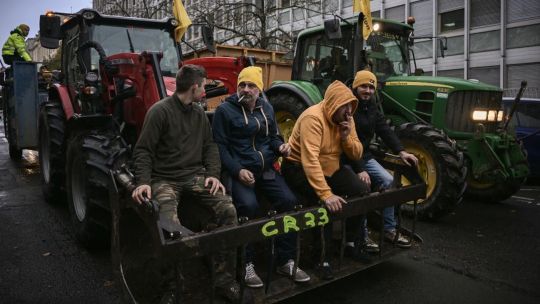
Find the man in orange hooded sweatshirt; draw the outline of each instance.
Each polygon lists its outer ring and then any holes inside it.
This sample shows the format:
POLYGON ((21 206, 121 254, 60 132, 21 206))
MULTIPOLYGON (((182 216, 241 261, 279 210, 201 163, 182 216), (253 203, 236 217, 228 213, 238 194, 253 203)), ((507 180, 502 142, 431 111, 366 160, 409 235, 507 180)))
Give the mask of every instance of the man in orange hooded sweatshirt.
MULTIPOLYGON (((356 196, 366 194, 369 190, 367 185, 358 179, 355 173, 347 166, 340 166, 340 154, 345 153, 348 158, 356 160, 361 158, 363 151, 363 147, 356 133, 353 115, 358 105, 358 101, 349 88, 340 81, 334 81, 326 90, 324 98, 320 103, 310 107, 301 114, 294 127, 288 142, 291 148, 289 156, 283 161, 282 172, 289 186, 303 194, 311 201, 321 200, 330 212, 339 212, 346 202, 343 196, 356 196)), ((358 231, 353 227, 360 225, 361 218, 351 218, 348 222, 347 231, 358 231)), ((332 277, 331 269, 328 263, 324 262, 321 267, 323 277, 328 279, 332 277)))

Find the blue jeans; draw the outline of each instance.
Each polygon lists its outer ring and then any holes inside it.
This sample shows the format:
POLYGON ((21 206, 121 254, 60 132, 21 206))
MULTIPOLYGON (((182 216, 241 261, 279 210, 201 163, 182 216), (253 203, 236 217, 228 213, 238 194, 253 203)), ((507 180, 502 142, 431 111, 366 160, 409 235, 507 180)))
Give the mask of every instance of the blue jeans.
MULTIPOLYGON (((265 195, 274 210, 280 213, 293 210, 298 201, 285 182, 284 178, 279 173, 275 172, 275 177, 266 179, 262 176, 256 176, 254 188, 244 184, 236 178, 231 178, 231 195, 239 217, 247 217, 252 220, 257 217, 259 210, 259 205, 256 194, 256 190, 265 195)), ((283 265, 290 259, 294 259, 296 254, 296 233, 290 233, 276 236, 276 241, 277 261, 278 265, 283 265)), ((255 254, 252 244, 248 244, 246 250, 246 262, 253 262, 255 254)))
MULTIPOLYGON (((372 186, 376 189, 387 189, 391 187, 393 182, 393 176, 385 169, 373 158, 366 161, 364 167, 365 171, 369 174, 372 186)), ((387 231, 395 229, 396 225, 396 222, 394 214, 394 207, 388 207, 383 210, 384 226, 384 230, 387 231)), ((367 225, 364 225, 365 229, 366 237, 367 235, 367 225)))

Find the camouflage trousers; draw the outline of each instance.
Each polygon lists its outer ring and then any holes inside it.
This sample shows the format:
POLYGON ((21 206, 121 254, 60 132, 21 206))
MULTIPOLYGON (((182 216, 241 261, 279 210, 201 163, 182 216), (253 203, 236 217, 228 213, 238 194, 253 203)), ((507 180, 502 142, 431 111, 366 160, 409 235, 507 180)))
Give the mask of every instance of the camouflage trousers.
POLYGON ((221 191, 214 195, 209 192, 209 188, 205 188, 205 177, 202 175, 197 175, 188 181, 177 182, 162 180, 157 180, 153 182, 151 186, 152 190, 152 197, 159 205, 160 213, 160 217, 174 220, 179 223, 178 214, 178 205, 183 203, 182 198, 188 196, 193 200, 185 203, 194 204, 198 204, 208 211, 214 219, 215 224, 218 226, 233 224, 237 224, 237 218, 236 211, 230 196, 224 195, 221 191))
MULTIPOLYGON (((164 219, 171 220, 179 224, 178 211, 179 204, 187 203, 192 204, 198 204, 208 211, 212 217, 211 221, 218 226, 237 224, 237 219, 236 210, 232 202, 231 197, 222 193, 221 191, 213 195, 209 191, 210 188, 205 187, 205 176, 201 175, 196 175, 191 180, 178 182, 166 180, 156 180, 152 182, 152 199, 158 203, 160 212, 160 219, 164 219), (182 202, 185 197, 190 197, 190 201, 182 202)), ((236 262, 235 250, 233 249, 224 252, 218 252, 207 259, 216 273, 216 284, 218 285, 226 283, 235 277, 233 275, 236 262)))

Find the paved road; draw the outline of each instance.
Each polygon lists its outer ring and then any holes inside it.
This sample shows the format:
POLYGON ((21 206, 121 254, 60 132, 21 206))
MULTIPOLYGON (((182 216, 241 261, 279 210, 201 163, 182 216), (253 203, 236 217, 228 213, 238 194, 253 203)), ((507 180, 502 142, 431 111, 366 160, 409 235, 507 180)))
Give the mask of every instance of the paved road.
MULTIPOLYGON (((466 201, 452 214, 436 223, 420 223, 419 230, 426 241, 423 246, 397 258, 341 281, 286 301, 286 303, 516 303, 538 303, 540 299, 540 235, 540 186, 526 185, 523 190, 511 199, 499 204, 488 204, 466 201)), ((25 151, 23 161, 17 163, 10 161, 4 136, 0 132, 0 303, 117 303, 119 298, 112 276, 110 259, 107 252, 89 252, 78 246, 70 233, 69 215, 66 207, 49 205, 44 202, 40 190, 39 169, 36 152, 25 151)))

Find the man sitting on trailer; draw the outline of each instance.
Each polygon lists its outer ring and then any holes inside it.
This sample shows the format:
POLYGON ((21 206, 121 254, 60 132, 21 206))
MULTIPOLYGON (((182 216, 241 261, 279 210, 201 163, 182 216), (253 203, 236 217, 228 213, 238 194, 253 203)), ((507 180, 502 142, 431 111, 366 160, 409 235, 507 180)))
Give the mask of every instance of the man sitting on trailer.
MULTIPOLYGON (((296 122, 289 140, 292 153, 282 162, 282 171, 289 186, 305 195, 312 202, 319 200, 323 202, 328 210, 332 212, 340 212, 343 204, 347 203, 343 197, 359 196, 368 192, 367 186, 358 179, 350 167, 341 166, 340 159, 341 154, 345 153, 349 158, 357 160, 362 157, 363 147, 356 133, 355 125, 352 116, 357 107, 358 101, 346 85, 339 81, 335 81, 327 88, 324 98, 320 103, 310 107, 302 113, 296 122)), ((357 232, 364 218, 359 216, 347 219, 347 231, 357 232)), ((322 278, 330 280, 333 276, 329 261, 322 261, 320 268, 322 278)), ((325 239, 329 238, 326 244, 330 243, 330 237, 327 231, 325 239)))
MULTIPOLYGON (((359 106, 357 111, 353 114, 357 135, 364 146, 368 146, 375 134, 379 136, 388 147, 389 147, 407 164, 416 166, 418 162, 416 156, 405 151, 402 145, 393 130, 391 130, 383 114, 379 111, 375 102, 374 95, 377 85, 377 80, 375 75, 371 71, 364 70, 356 73, 352 86, 352 92, 357 97, 359 106)), ((389 189, 393 183, 393 176, 375 160, 367 148, 363 154, 362 158, 355 160, 346 159, 360 180, 376 190, 389 189)), ((388 241, 394 241, 396 238, 396 246, 403 248, 407 248, 411 247, 411 242, 404 236, 396 232, 396 222, 394 212, 394 207, 388 207, 383 210, 384 226, 385 233, 384 238, 388 241)), ((379 248, 378 244, 372 241, 369 237, 366 223, 360 234, 361 241, 357 242, 368 252, 378 252, 379 248)), ((346 248, 346 252, 350 252, 354 251, 355 244, 350 242, 346 248)))
MULTIPOLYGON (((148 110, 140 136, 134 149, 135 178, 138 186, 132 193, 133 199, 140 204, 146 199, 153 199, 158 203, 160 220, 176 225, 180 225, 178 214, 178 203, 187 195, 194 198, 193 203, 199 204, 212 213, 217 225, 234 225, 237 221, 236 212, 230 197, 225 194, 225 189, 219 179, 221 168, 218 149, 213 140, 209 121, 203 109, 196 104, 203 98, 207 72, 202 67, 194 65, 185 65, 176 73, 176 90, 174 94, 159 101, 148 110)), ((239 286, 233 278, 235 254, 222 252, 216 259, 222 262, 217 266, 216 281, 217 291, 232 302, 236 302, 240 296, 239 286)), ((165 296, 174 297, 173 287, 165 296)), ((171 278, 172 286, 175 278, 171 278)))
MULTIPOLYGON (((214 140, 218 145, 221 158, 225 173, 230 179, 230 191, 239 216, 251 219, 255 218, 259 210, 259 204, 256 191, 260 191, 265 194, 273 208, 278 212, 292 211, 297 203, 296 197, 288 187, 283 178, 272 166, 279 156, 288 156, 290 151, 289 145, 284 143, 278 134, 272 106, 260 96, 263 86, 262 71, 260 67, 251 66, 243 69, 238 76, 238 82, 237 93, 230 96, 216 109, 213 121, 214 140)), ((311 279, 304 271, 297 267, 293 276, 294 260, 296 254, 295 243, 296 233, 290 233, 276 237, 278 273, 290 276, 297 282, 306 282, 311 279)), ((248 287, 257 288, 263 286, 263 282, 255 271, 253 263, 254 259, 254 250, 252 245, 248 244, 246 251, 245 282, 248 287)))

